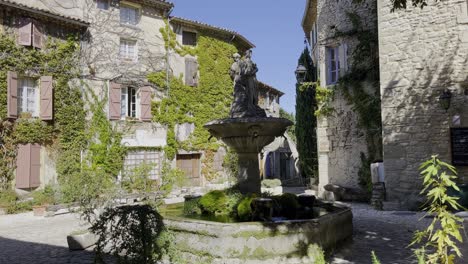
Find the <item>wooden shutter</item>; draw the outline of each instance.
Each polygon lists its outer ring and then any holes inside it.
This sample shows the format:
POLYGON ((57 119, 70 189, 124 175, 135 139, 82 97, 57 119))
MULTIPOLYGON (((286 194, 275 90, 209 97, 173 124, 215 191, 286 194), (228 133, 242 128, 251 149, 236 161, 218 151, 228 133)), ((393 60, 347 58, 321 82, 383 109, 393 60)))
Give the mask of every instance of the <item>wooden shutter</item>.
POLYGON ((8 71, 7 76, 7 117, 10 118, 15 118, 15 120, 18 116, 18 110, 17 106, 18 102, 18 84, 17 73, 15 72, 8 71))
POLYGON ((32 28, 32 20, 29 18, 20 18, 19 22, 18 33, 18 44, 21 45, 27 46, 31 46, 32 42, 32 36, 31 38, 32 28))
POLYGON ((140 88, 140 111, 141 109, 140 120, 143 121, 152 121, 151 104, 151 100, 152 102, 151 96, 152 94, 151 89, 153 89, 149 86, 145 86, 140 88))
POLYGON ((39 23, 38 21, 34 20, 34 21, 32 24, 32 45, 37 48, 42 49, 43 45, 43 40, 44 36, 43 35, 43 31, 42 27, 39 23))
POLYGON ((29 188, 30 170, 30 156, 31 158, 30 151, 30 144, 26 144, 28 145, 18 145, 18 148, 16 160, 16 178, 15 180, 16 184, 16 188, 22 189, 23 188, 29 188))
POLYGON ((189 86, 193 86, 194 87, 198 85, 198 75, 197 77, 198 69, 198 64, 196 60, 192 58, 186 58, 185 61, 185 84, 189 86))
POLYGON ((52 120, 53 118, 53 82, 52 76, 42 76, 40 79, 41 84, 40 87, 40 118, 43 120, 52 120))
POLYGON ((16 188, 22 189, 29 188, 34 188, 40 186, 40 166, 41 168, 40 160, 40 156, 41 146, 37 144, 27 144, 25 145, 18 145, 18 149, 16 165, 16 188))
POLYGON ((117 83, 112 82, 110 83, 109 96, 109 119, 112 120, 120 120, 121 116, 121 85, 117 83))
POLYGON ((37 144, 32 144, 30 154, 31 152, 30 161, 30 188, 40 187, 40 169, 41 165, 40 160, 40 156, 41 146, 37 144))

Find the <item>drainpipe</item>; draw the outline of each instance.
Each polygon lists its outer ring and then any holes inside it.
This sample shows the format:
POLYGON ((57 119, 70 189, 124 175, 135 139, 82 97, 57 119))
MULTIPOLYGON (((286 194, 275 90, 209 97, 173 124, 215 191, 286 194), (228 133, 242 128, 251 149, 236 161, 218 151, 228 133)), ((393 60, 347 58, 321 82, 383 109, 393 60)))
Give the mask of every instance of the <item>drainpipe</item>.
MULTIPOLYGON (((170 83, 169 78, 169 73, 170 69, 169 58, 170 58, 169 53, 169 46, 166 51, 166 85, 167 89, 166 92, 166 96, 169 96, 170 83)), ((168 22, 168 25, 167 38, 169 41, 170 35, 169 30, 171 30, 170 23, 170 19, 171 21, 170 15, 172 12, 174 7, 170 7, 172 8, 166 13, 166 18, 168 22)))

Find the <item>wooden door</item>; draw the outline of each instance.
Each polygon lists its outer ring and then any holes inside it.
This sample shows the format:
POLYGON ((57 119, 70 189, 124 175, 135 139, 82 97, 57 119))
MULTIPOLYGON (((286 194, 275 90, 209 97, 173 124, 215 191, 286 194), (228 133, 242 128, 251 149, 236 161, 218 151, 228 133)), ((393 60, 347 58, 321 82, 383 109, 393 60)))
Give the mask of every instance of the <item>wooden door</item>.
POLYGON ((194 186, 198 186, 201 184, 200 175, 200 154, 180 154, 178 155, 177 156, 177 168, 178 168, 185 172, 186 177, 189 179, 191 185, 194 186))

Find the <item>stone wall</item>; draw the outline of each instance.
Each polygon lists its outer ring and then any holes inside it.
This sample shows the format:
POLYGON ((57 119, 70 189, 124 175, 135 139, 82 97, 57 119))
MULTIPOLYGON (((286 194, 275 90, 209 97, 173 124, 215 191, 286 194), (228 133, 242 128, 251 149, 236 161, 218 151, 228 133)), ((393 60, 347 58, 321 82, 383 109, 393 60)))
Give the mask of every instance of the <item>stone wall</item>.
MULTIPOLYGON (((461 126, 468 127, 468 98, 466 89, 468 85, 467 71, 468 37, 468 13, 466 0, 449 0, 436 3, 430 1, 428 6, 423 9, 409 7, 408 10, 401 10, 390 13, 391 1, 378 0, 378 18, 380 61, 380 70, 383 130, 384 158, 386 184, 389 200, 399 200, 403 207, 411 207, 409 203, 419 191, 421 186, 418 170, 420 163, 434 154, 439 154, 440 159, 451 162, 450 145, 450 127, 461 126), (446 112, 439 104, 438 98, 445 87, 453 92, 451 108, 446 112), (453 121, 459 115, 459 123, 453 121)), ((468 183, 468 167, 457 167, 461 177, 468 183)))
MULTIPOLYGON (((330 116, 318 118, 317 132, 319 167, 319 191, 323 193, 323 186, 329 183, 350 187, 358 187, 358 171, 361 166, 360 153, 368 154, 364 129, 357 128, 357 116, 340 91, 332 85, 328 89, 336 89, 332 104, 334 111, 330 116)), ((316 46, 312 48, 312 55, 319 71, 319 78, 321 82, 321 86, 325 86, 327 77, 326 48, 331 47, 347 46, 342 55, 340 76, 344 76, 352 65, 352 55, 358 42, 355 37, 344 34, 353 30, 353 25, 347 14, 352 13, 360 17, 364 29, 376 29, 376 0, 369 0, 358 4, 351 0, 339 1, 332 1, 318 0, 317 5, 317 17, 316 17, 318 41, 316 46)))

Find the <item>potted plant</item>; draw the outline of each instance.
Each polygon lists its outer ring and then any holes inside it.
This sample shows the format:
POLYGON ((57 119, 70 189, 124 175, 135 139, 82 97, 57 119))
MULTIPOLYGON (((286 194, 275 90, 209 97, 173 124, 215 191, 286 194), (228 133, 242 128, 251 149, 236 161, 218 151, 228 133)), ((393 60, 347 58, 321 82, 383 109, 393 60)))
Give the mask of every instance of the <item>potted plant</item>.
POLYGON ((46 210, 48 205, 53 204, 54 204, 55 200, 55 193, 52 187, 47 185, 44 189, 33 192, 33 210, 34 216, 45 216, 46 210))
POLYGON ((16 202, 17 198, 17 197, 16 193, 12 190, 5 190, 0 192, 0 215, 4 215, 8 213, 8 209, 16 202))

